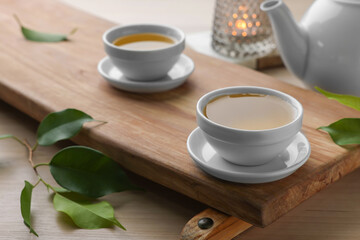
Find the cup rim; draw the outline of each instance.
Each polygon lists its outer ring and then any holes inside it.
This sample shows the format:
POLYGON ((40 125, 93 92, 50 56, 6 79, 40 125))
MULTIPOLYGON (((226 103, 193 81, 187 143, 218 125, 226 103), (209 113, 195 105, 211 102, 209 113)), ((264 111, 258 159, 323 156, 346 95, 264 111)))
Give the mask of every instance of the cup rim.
POLYGON ((126 53, 155 53, 170 50, 168 49, 176 48, 184 44, 185 38, 185 33, 180 29, 179 28, 163 24, 128 24, 130 25, 116 26, 115 26, 109 29, 103 34, 102 39, 105 45, 109 47, 118 51, 122 51, 126 53), (135 28, 137 27, 159 27, 161 28, 170 29, 176 32, 180 35, 180 40, 176 39, 176 42, 167 47, 158 49, 150 50, 135 50, 125 49, 121 47, 115 45, 111 42, 108 41, 107 37, 110 33, 126 28, 135 28))
MULTIPOLYGON (((292 96, 280 91, 274 89, 262 87, 254 86, 235 86, 231 87, 227 87, 214 90, 205 94, 198 100, 196 108, 197 114, 202 120, 215 127, 229 131, 232 131, 238 133, 268 133, 285 129, 299 121, 300 121, 303 116, 303 108, 300 102, 292 96), (247 89, 247 92, 240 92, 243 93, 257 93, 256 91, 261 91, 268 92, 268 95, 278 96, 277 97, 281 96, 280 98, 286 101, 290 104, 297 110, 296 117, 290 122, 286 124, 279 127, 267 129, 254 130, 234 128, 219 124, 211 120, 204 115, 203 109, 207 104, 209 102, 216 97, 228 94, 232 94, 225 91, 237 90, 235 89, 247 89), (204 100, 206 102, 204 105, 204 100), (250 92, 254 91, 256 92, 250 92)), ((266 92, 262 94, 267 94, 266 92)))

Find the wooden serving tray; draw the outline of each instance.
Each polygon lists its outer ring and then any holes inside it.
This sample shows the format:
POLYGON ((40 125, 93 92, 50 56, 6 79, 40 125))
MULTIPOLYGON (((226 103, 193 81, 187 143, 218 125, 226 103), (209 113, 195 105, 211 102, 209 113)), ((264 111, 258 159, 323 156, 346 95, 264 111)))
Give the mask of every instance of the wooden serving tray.
POLYGON ((266 226, 323 188, 359 166, 360 148, 348 151, 335 145, 326 133, 316 130, 318 126, 326 125, 343 117, 360 117, 358 112, 327 99, 319 94, 283 83, 273 78, 252 70, 201 55, 187 49, 185 53, 195 61, 196 69, 185 84, 174 90, 162 93, 145 95, 128 93, 113 88, 107 84, 97 72, 97 64, 105 55, 101 39, 102 33, 114 24, 53 1, 43 0, 4 0, 0 6, 0 95, 3 100, 39 121, 48 113, 66 108, 75 108, 85 111, 97 119, 106 120, 107 124, 92 128, 88 127, 73 140, 77 143, 90 146, 99 149, 118 161, 125 168, 149 179, 227 213, 259 226, 266 226), (256 185, 238 184, 219 180, 206 174, 197 168, 189 156, 186 147, 187 136, 196 127, 195 110, 196 102, 202 95, 214 89, 238 85, 253 85, 274 88, 296 97, 305 106, 303 130, 311 143, 312 153, 307 163, 291 176, 276 182, 256 185), (73 27, 79 27, 79 31, 68 42, 54 43, 39 43, 27 41, 22 37, 18 26, 12 16, 16 12, 26 25, 41 30, 53 32, 67 32, 73 27))

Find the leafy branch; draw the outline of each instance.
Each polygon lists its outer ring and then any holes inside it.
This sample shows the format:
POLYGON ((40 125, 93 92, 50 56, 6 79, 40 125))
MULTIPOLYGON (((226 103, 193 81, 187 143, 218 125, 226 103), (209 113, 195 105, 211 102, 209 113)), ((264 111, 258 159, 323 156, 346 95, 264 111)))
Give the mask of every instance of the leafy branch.
POLYGON ((37 141, 33 147, 26 140, 22 140, 14 135, 1 135, 0 139, 13 139, 28 149, 28 160, 38 179, 34 185, 26 181, 20 196, 21 212, 25 224, 34 235, 38 236, 31 223, 31 201, 33 189, 41 183, 46 186, 48 190, 53 192, 53 204, 55 209, 68 215, 79 228, 91 229, 104 228, 114 226, 125 229, 115 217, 113 208, 107 201, 99 201, 96 199, 111 193, 129 190, 138 190, 141 189, 131 183, 124 172, 117 163, 99 151, 85 146, 72 146, 64 148, 55 154, 49 163, 40 163, 35 165, 33 161, 33 156, 38 146, 46 146, 51 145, 61 140, 69 139, 76 135, 81 129, 84 123, 94 121, 106 123, 95 119, 83 112, 75 109, 67 109, 62 111, 51 113, 45 117, 38 127, 37 134, 37 141), (55 180, 61 187, 52 186, 42 178, 37 169, 39 166, 49 166, 51 174, 55 180))
MULTIPOLYGON (((328 132, 332 139, 335 143, 341 146, 345 146, 355 144, 360 144, 360 118, 343 118, 333 123, 328 126, 324 126, 317 128, 327 132, 328 132)), ((338 94, 328 92, 320 88, 315 87, 318 91, 327 97, 327 98, 335 100, 343 104, 356 110, 360 111, 360 98, 355 96, 338 94)))

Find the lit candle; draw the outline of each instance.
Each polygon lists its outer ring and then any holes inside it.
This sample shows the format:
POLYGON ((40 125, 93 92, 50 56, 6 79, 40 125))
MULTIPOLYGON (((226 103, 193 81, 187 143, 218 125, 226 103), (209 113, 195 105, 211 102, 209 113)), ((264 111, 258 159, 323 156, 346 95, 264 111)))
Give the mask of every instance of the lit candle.
POLYGON ((231 58, 242 59, 253 59, 260 56, 264 56, 274 50, 275 46, 273 41, 270 23, 265 13, 260 10, 260 5, 264 0, 216 0, 216 4, 214 17, 211 46, 217 53, 231 58))
POLYGON ((238 11, 231 14, 225 14, 230 17, 227 25, 228 25, 229 29, 225 32, 230 32, 232 36, 237 36, 246 37, 255 36, 257 33, 257 29, 261 24, 258 18, 257 14, 253 13, 252 14, 248 12, 248 9, 244 6, 240 6, 235 10, 239 10, 238 11))

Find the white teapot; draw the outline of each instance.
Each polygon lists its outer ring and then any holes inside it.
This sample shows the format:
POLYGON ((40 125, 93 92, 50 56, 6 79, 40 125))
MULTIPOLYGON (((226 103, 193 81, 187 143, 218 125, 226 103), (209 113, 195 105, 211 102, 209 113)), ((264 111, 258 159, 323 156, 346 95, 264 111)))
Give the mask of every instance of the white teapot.
POLYGON ((311 87, 318 86, 328 91, 345 94, 360 96, 360 0, 316 0, 308 10, 298 25, 286 5, 280 0, 270 0, 261 3, 261 9, 267 13, 271 22, 279 50, 286 67, 305 82, 311 87))

